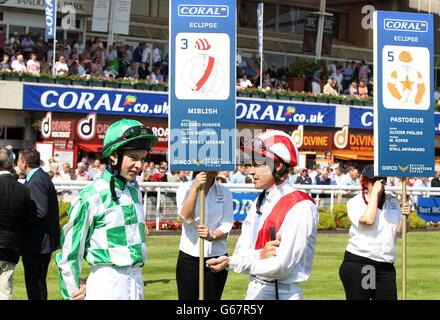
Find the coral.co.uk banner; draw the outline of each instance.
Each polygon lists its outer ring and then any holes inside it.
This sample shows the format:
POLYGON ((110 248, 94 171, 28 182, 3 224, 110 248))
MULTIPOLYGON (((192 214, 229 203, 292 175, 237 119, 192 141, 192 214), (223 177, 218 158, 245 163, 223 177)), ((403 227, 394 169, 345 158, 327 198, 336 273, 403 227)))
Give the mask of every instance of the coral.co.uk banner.
POLYGON ((23 94, 23 110, 36 110, 66 112, 85 113, 94 112, 98 114, 106 114, 136 116, 167 117, 168 111, 168 99, 167 95, 161 94, 136 92, 113 90, 98 90, 51 86, 24 85, 23 94))
MULTIPOLYGON (((93 89, 66 87, 32 85, 24 84, 23 95, 23 110, 31 110, 63 112, 109 114, 114 115, 158 117, 167 118, 169 109, 167 93, 157 93, 137 91, 128 91, 109 89, 93 89)), ((247 99, 238 99, 236 105, 236 118, 238 122, 284 124, 335 127, 336 106, 332 105, 308 104, 294 103, 290 104, 274 100, 267 101, 247 99)))

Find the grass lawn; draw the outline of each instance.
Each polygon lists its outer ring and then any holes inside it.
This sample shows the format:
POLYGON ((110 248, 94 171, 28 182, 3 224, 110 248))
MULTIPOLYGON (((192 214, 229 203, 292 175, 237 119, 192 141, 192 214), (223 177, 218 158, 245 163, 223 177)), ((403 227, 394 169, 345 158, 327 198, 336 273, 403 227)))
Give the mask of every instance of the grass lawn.
MULTIPOLYGON (((440 242, 440 232, 413 232, 408 234, 407 298, 412 300, 423 299, 440 299, 440 276, 439 272, 440 242)), ((345 297, 338 273, 339 268, 347 242, 348 234, 319 234, 317 243, 312 275, 308 282, 303 286, 305 299, 344 299, 345 297)), ((148 260, 143 269, 143 276, 145 284, 145 298, 149 300, 161 299, 166 300, 177 300, 177 294, 175 275, 175 269, 178 250, 179 236, 147 236, 148 260)), ((249 276, 230 272, 223 295, 224 300, 242 300, 245 295, 249 276)), ((52 259, 47 279, 49 300, 61 299, 57 274, 57 267, 52 259)), ((27 299, 24 281, 23 267, 20 261, 14 274, 14 289, 13 299, 27 299)), ((401 241, 398 240, 398 258, 396 264, 399 300, 401 296, 401 241)), ((238 236, 231 236, 229 242, 230 254, 232 253, 238 236)), ((85 263, 82 272, 87 275, 90 269, 85 263)))

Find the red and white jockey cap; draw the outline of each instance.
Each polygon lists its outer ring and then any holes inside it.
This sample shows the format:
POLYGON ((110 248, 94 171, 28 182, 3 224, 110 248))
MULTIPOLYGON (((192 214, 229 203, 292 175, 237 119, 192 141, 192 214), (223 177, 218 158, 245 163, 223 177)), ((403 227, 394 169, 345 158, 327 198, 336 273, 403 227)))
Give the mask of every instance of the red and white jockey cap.
POLYGON ((248 145, 242 145, 240 148, 244 151, 250 153, 262 155, 263 157, 267 157, 276 161, 281 161, 285 163, 290 167, 296 166, 298 162, 298 151, 295 142, 291 136, 282 131, 276 130, 270 130, 256 136, 248 145))

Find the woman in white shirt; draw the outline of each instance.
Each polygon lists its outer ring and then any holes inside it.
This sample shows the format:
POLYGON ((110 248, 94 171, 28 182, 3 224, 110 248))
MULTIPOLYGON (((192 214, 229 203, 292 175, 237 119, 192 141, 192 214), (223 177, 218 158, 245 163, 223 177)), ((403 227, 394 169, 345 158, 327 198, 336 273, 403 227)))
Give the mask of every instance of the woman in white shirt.
POLYGON ((40 64, 37 60, 37 56, 35 53, 31 53, 30 55, 30 59, 28 60, 26 64, 27 68, 27 72, 31 73, 34 75, 38 76, 40 73, 40 64))
POLYGON ((26 72, 26 64, 25 66, 23 55, 19 54, 16 59, 17 60, 12 61, 11 66, 12 71, 22 74, 25 72, 26 72))
POLYGON ((343 284, 347 300, 397 300, 396 273, 394 265, 396 257, 396 237, 401 235, 402 229, 401 215, 409 215, 410 209, 409 204, 400 205, 395 198, 385 194, 384 189, 386 178, 374 176, 373 164, 368 164, 361 173, 361 193, 347 201, 347 208, 348 216, 352 224, 349 232, 350 236, 348 245, 339 272, 340 278, 343 284))
MULTIPOLYGON (((179 299, 186 300, 198 300, 199 296, 199 239, 205 239, 204 248, 205 263, 209 258, 216 258, 223 255, 227 255, 227 237, 233 225, 233 206, 232 193, 216 181, 217 171, 208 172, 193 172, 193 181, 182 183, 177 192, 177 197, 178 214, 184 219, 179 249, 179 255, 176 270, 176 277, 179 299), (200 226, 200 201, 199 190, 205 183, 205 224, 200 226)), ((227 269, 218 273, 214 273, 205 266, 204 276, 205 286, 205 300, 220 300, 227 278, 227 269)))
POLYGON ((60 57, 59 55, 59 59, 55 64, 55 74, 58 76, 67 75, 68 73, 68 67, 66 62, 65 61, 65 57, 61 55, 60 57))

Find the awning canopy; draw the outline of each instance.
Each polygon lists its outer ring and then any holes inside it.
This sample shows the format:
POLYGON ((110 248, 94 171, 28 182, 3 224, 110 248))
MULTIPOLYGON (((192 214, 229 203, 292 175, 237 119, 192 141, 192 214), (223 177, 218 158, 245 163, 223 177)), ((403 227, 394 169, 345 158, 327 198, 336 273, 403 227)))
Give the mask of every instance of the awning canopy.
POLYGON ((150 152, 150 154, 161 154, 159 155, 167 154, 168 148, 166 147, 159 147, 155 146, 155 148, 154 146, 150 152))
POLYGON ((333 157, 342 160, 374 160, 374 152, 372 151, 368 151, 348 150, 334 150, 333 153, 333 157))
POLYGON ((78 148, 82 149, 83 150, 88 152, 101 153, 102 151, 102 144, 84 143, 78 143, 78 148))

